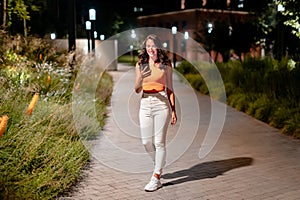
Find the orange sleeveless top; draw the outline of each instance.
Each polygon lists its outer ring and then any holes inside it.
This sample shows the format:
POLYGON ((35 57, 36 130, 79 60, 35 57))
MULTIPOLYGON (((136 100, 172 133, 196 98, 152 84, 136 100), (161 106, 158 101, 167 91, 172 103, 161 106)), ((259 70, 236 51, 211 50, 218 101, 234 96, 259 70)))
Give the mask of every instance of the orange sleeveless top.
POLYGON ((167 80, 166 71, 166 67, 168 67, 161 64, 155 64, 153 65, 149 65, 151 71, 151 75, 143 79, 143 81, 142 88, 144 92, 160 92, 165 90, 166 80, 167 80))

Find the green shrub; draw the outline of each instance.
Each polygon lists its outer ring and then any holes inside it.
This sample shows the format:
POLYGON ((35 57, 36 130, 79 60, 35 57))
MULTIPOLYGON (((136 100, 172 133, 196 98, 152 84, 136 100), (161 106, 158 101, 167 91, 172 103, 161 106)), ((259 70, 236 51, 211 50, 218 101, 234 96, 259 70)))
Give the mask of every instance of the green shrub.
POLYGON ((291 110, 286 107, 280 106, 278 106, 271 117, 270 118, 270 125, 277 128, 281 128, 280 129, 284 127, 285 123, 291 116, 291 110))
POLYGON ((177 71, 184 75, 187 74, 199 74, 199 72, 192 63, 189 62, 184 60, 184 61, 181 62, 176 68, 177 71))
POLYGON ((138 60, 138 56, 136 55, 131 55, 133 56, 129 55, 123 55, 119 57, 118 58, 118 62, 121 63, 125 63, 129 64, 133 66, 135 66, 135 65, 138 60))
POLYGON ((272 116, 274 109, 276 106, 276 102, 272 101, 270 98, 265 95, 262 95, 255 101, 249 104, 249 107, 247 111, 246 109, 246 113, 251 115, 257 119, 258 119, 264 122, 269 122, 270 120, 270 116, 272 116))
POLYGON ((25 116, 24 113, 20 122, 15 124, 11 123, 6 133, 0 141, 1 151, 0 162, 0 170, 1 174, 0 183, 1 199, 51 199, 72 185, 77 178, 82 168, 85 164, 89 157, 89 153, 77 135, 72 121, 72 114, 70 105, 65 106, 49 105, 49 102, 40 102, 36 108, 33 116, 25 116))
POLYGON ((291 135, 296 138, 300 139, 300 113, 298 110, 298 112, 291 116, 291 118, 285 121, 285 124, 282 130, 283 133, 289 135, 291 135))
POLYGON ((223 82, 220 80, 222 79, 217 69, 214 64, 209 63, 205 62, 200 62, 190 63, 186 61, 184 61, 175 69, 177 70, 181 73, 182 73, 192 86, 192 87, 198 91, 199 91, 204 94, 210 94, 211 97, 218 100, 221 100, 226 101, 222 98, 227 94, 223 94, 224 88, 223 82))
POLYGON ((227 101, 228 105, 229 105, 240 111, 245 112, 249 109, 250 104, 257 98, 255 95, 251 94, 237 93, 238 94, 233 94, 228 97, 227 101))
POLYGON ((199 92, 200 87, 203 83, 203 82, 202 78, 200 74, 187 74, 185 77, 194 89, 198 90, 199 92))
MULTIPOLYGON (((1 55, 0 80, 0 117, 4 115, 8 115, 9 119, 6 130, 0 141, 0 199, 53 199, 59 194, 71 186, 76 180, 89 158, 89 153, 80 138, 74 124, 71 98, 78 65, 73 71, 68 71, 63 62, 55 62, 58 54, 47 49, 43 49, 47 47, 39 40, 35 43, 27 43, 36 46, 29 50, 25 50, 31 46, 25 46, 17 52, 10 50, 1 55), (35 93, 39 93, 40 97, 34 109, 32 115, 26 115, 26 110, 32 97, 35 93), (42 53, 43 62, 39 59, 38 53, 42 53), (39 44, 41 48, 36 48, 39 44), (27 53, 22 54, 23 51, 27 53)), ((95 94, 95 105, 98 119, 100 126, 103 126, 105 117, 105 107, 109 100, 112 90, 112 81, 111 77, 104 73, 95 94)), ((87 132, 87 134, 95 134, 95 132, 87 132)))
POLYGON ((226 76, 224 75, 221 76, 226 78, 223 79, 228 80, 224 82, 226 83, 228 82, 232 84, 234 88, 241 88, 241 87, 243 83, 244 76, 243 74, 243 70, 241 64, 238 64, 239 62, 229 68, 226 69, 230 72, 226 72, 228 73, 226 76))
MULTIPOLYGON (((72 103, 68 100, 63 98, 57 101, 58 97, 50 98, 42 95, 30 117, 24 114, 32 96, 32 92, 25 92, 25 90, 20 90, 20 92, 6 91, 1 87, 0 101, 1 105, 0 116, 6 113, 9 117, 8 127, 0 142, 0 147, 1 151, 0 158, 0 189, 1 199, 52 199, 72 185, 76 180, 81 170, 89 158, 89 154, 79 137, 75 128, 72 112, 72 103)), ((112 89, 111 77, 105 75, 95 95, 102 99, 97 98, 96 103, 97 116, 99 121, 100 126, 103 126, 105 117, 105 105, 112 89)), ((95 134, 95 132, 87 133, 85 134, 95 134)))
MULTIPOLYGON (((227 103, 231 106, 273 126, 282 129, 282 132, 299 138, 299 120, 300 78, 300 62, 297 63, 287 58, 278 61, 268 57, 264 59, 255 59, 248 57, 243 62, 235 61, 230 61, 226 63, 216 63, 220 73, 224 82, 227 98, 227 103)), ((214 83, 214 72, 208 63, 189 63, 185 61, 178 66, 177 70, 182 73, 194 88, 204 94, 208 94, 207 85, 215 89, 221 86, 214 83), (208 79, 209 83, 204 81, 208 79)))

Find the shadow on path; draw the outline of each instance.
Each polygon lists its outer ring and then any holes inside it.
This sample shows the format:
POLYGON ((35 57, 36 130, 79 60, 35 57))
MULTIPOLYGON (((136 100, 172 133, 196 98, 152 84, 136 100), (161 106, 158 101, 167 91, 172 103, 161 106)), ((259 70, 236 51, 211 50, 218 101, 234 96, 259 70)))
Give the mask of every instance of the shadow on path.
POLYGON ((248 157, 236 157, 238 158, 233 158, 224 160, 207 162, 198 164, 188 169, 183 170, 172 173, 164 174, 161 178, 168 179, 173 179, 177 178, 177 179, 163 184, 163 186, 167 186, 171 185, 180 184, 186 182, 204 179, 209 178, 214 178, 220 175, 222 175, 226 172, 236 168, 252 165, 253 159, 248 157))

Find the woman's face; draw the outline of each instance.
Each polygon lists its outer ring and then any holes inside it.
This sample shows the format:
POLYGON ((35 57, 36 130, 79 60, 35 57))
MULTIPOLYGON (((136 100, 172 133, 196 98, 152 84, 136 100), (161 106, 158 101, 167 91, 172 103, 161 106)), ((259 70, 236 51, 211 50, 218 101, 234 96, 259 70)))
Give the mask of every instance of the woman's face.
POLYGON ((148 39, 146 42, 146 48, 147 54, 148 54, 150 58, 156 58, 157 56, 157 48, 153 40, 152 39, 148 39))

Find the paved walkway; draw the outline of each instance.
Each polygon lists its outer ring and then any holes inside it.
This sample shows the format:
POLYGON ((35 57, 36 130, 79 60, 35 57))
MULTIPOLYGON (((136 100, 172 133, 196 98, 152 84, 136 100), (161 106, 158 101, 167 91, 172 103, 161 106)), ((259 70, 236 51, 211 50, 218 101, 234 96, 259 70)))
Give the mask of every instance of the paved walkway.
POLYGON ((169 128, 168 143, 172 148, 168 152, 168 165, 165 169, 162 181, 164 187, 155 192, 144 192, 143 188, 150 178, 152 166, 149 157, 145 154, 138 135, 137 114, 139 96, 133 92, 134 72, 131 68, 119 65, 118 71, 110 72, 114 79, 115 85, 108 120, 98 140, 93 141, 94 145, 92 149, 93 157, 89 168, 84 171, 82 180, 75 186, 73 191, 59 199, 89 199, 93 200, 104 199, 168 199, 232 200, 253 199, 272 200, 279 199, 285 200, 300 199, 300 141, 281 135, 279 131, 243 113, 228 107, 224 126, 220 138, 211 152, 201 160, 198 154, 211 119, 211 101, 209 97, 199 94, 195 95, 188 85, 181 83, 175 76, 174 83, 175 91, 177 95, 178 125, 169 128))

